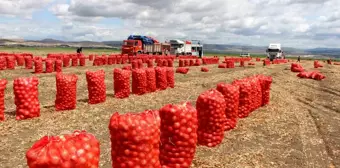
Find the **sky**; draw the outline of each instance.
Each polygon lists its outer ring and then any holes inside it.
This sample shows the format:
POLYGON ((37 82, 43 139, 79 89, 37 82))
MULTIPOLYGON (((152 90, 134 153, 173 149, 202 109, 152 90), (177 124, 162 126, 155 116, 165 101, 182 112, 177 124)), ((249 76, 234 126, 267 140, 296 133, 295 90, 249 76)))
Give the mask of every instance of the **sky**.
POLYGON ((216 44, 242 44, 258 46, 265 46, 271 43, 281 43, 283 47, 308 48, 322 47, 335 48, 340 48, 340 0, 0 0, 0 38, 38 40, 48 38, 70 41, 84 40, 89 41, 119 41, 125 39, 131 34, 148 35, 154 37, 160 41, 179 38, 201 40, 205 43, 216 44))

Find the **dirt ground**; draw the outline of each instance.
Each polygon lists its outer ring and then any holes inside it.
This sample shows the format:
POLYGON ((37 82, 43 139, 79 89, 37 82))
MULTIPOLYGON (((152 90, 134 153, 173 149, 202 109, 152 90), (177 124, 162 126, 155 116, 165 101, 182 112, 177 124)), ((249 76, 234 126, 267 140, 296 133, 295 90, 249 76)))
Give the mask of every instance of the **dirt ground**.
MULTIPOLYGON (((264 68, 260 62, 254 67, 227 69, 218 69, 216 65, 209 65, 210 72, 206 73, 199 72, 199 67, 191 67, 188 75, 176 74, 176 88, 140 96, 133 95, 126 99, 121 100, 113 98, 113 75, 112 71, 115 66, 95 67, 90 66, 64 69, 64 73, 75 73, 79 76, 77 98, 77 110, 62 112, 54 112, 55 88, 55 74, 40 74, 39 97, 41 104, 41 117, 22 121, 15 121, 15 114, 14 95, 12 90, 13 79, 22 76, 34 76, 30 71, 24 70, 0 71, 0 78, 5 78, 10 81, 7 86, 5 98, 6 110, 6 121, 0 124, 0 168, 17 168, 26 167, 25 153, 32 145, 36 141, 45 135, 57 135, 79 129, 83 129, 95 135, 101 141, 101 150, 100 167, 107 168, 111 167, 109 134, 108 127, 110 116, 117 111, 121 113, 143 111, 147 109, 158 109, 168 103, 177 103, 188 100, 194 103, 201 92, 211 88, 215 88, 218 82, 228 82, 251 75, 258 74, 272 75, 271 104, 257 110, 248 117, 239 121, 237 128, 226 133, 224 141, 220 146, 213 148, 198 147, 196 155, 192 165, 193 168, 274 168, 278 167, 297 168, 327 168, 340 167, 340 66, 330 65, 325 65, 320 70, 327 78, 322 81, 316 81, 309 79, 300 79, 289 70, 290 64, 272 65, 264 68), (107 93, 108 97, 106 103, 95 105, 87 105, 87 87, 85 75, 86 70, 98 70, 105 69, 106 75, 107 93)), ((313 63, 305 60, 301 65, 311 71, 313 63)))

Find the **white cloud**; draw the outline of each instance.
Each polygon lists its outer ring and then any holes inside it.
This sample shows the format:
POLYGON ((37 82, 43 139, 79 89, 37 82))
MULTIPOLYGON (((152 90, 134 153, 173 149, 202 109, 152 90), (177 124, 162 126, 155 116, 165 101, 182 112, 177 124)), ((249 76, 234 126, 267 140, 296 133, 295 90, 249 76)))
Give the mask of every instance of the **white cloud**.
POLYGON ((170 38, 185 38, 202 39, 206 42, 213 43, 239 43, 265 45, 273 41, 279 41, 285 46, 299 47, 336 46, 340 41, 340 13, 337 8, 340 4, 340 0, 224 0, 142 0, 70 0, 70 3, 61 0, 57 1, 50 0, 34 1, 19 1, 1 0, 0 5, 0 15, 23 16, 31 16, 32 12, 42 8, 46 8, 47 4, 54 3, 49 7, 49 11, 61 20, 61 25, 39 25, 27 24, 20 27, 18 31, 14 29, 1 31, 0 24, 0 34, 9 33, 15 36, 27 36, 28 32, 38 34, 42 39, 46 35, 55 35, 68 40, 123 40, 130 34, 144 34, 154 36, 161 41, 170 38), (114 26, 101 22, 104 18, 120 18, 123 22, 122 26, 114 26))
POLYGON ((33 12, 44 7, 54 0, 1 0, 0 3, 0 17, 1 15, 10 16, 22 16, 20 17, 30 18, 33 12))

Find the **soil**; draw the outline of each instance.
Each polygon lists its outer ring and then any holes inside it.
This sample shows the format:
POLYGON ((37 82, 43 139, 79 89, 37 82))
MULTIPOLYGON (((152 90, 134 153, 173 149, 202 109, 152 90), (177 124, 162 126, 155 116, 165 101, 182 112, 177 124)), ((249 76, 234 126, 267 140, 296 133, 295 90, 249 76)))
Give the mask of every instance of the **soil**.
MULTIPOLYGON (((178 103, 191 100, 194 104, 199 94, 208 89, 215 88, 218 82, 228 82, 252 75, 259 74, 269 75, 273 77, 273 83, 271 89, 271 100, 270 104, 255 111, 247 118, 238 120, 237 128, 226 133, 222 144, 214 148, 198 147, 192 168, 235 168, 266 167, 270 168, 283 167, 315 168, 340 167, 340 66, 324 64, 324 67, 318 70, 327 77, 322 82, 309 79, 299 79, 296 74, 290 71, 290 64, 271 65, 263 68, 262 62, 257 62, 255 66, 239 67, 232 69, 218 69, 216 65, 209 65, 210 72, 200 72, 200 67, 191 67, 188 75, 176 74, 176 85, 174 89, 170 89, 140 96, 132 95, 128 98, 120 100, 113 97, 113 68, 122 66, 118 65, 112 66, 92 67, 90 61, 86 67, 74 67, 63 69, 64 73, 76 73, 79 78, 77 85, 77 109, 63 112, 55 112, 54 105, 56 88, 55 83, 55 74, 32 74, 30 70, 19 69, 0 72, 0 78, 6 78, 9 82, 5 91, 6 121, 0 123, 0 167, 7 168, 17 168, 26 167, 25 152, 38 140, 45 135, 58 135, 76 130, 83 129, 95 135, 101 141, 101 150, 100 167, 105 168, 111 167, 109 132, 108 127, 110 116, 115 112, 123 113, 130 112, 139 112, 149 109, 158 109, 169 103, 178 103), (39 88, 39 97, 41 105, 41 116, 38 118, 20 121, 15 121, 15 110, 13 88, 13 79, 24 76, 38 76, 40 81, 39 88), (108 97, 105 103, 94 105, 87 104, 87 87, 85 74, 86 70, 93 70, 105 69, 106 77, 107 93, 108 97)), ((312 61, 302 61, 302 66, 308 70, 314 70, 312 61)))

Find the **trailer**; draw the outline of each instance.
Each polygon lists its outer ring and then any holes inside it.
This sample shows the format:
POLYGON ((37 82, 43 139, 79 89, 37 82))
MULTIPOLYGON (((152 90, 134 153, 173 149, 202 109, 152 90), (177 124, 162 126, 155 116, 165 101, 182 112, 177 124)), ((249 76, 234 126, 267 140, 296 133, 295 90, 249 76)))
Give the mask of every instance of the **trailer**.
POLYGON ((166 51, 170 51, 170 44, 166 43, 154 43, 156 44, 152 44, 144 45, 144 48, 143 53, 148 54, 161 54, 159 55, 165 54, 166 51))
POLYGON ((170 53, 173 55, 178 55, 176 56, 183 55, 192 55, 202 57, 203 55, 203 46, 199 40, 186 40, 184 41, 177 39, 173 40, 170 40, 171 50, 170 48, 170 53))
POLYGON ((122 54, 134 55, 141 54, 163 55, 166 55, 170 50, 170 44, 168 43, 160 43, 155 39, 151 37, 147 36, 134 35, 130 35, 127 40, 125 40, 123 41, 122 50, 122 54))

